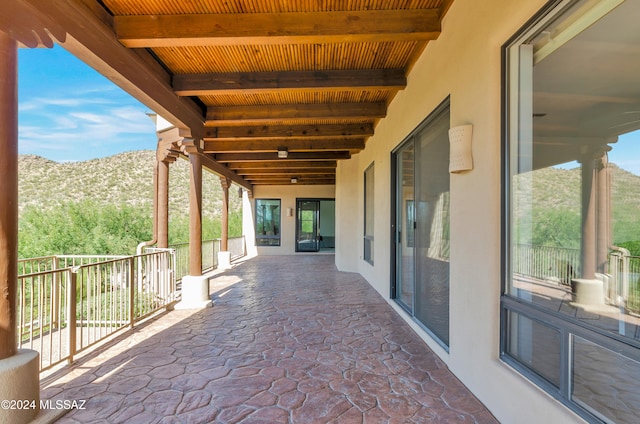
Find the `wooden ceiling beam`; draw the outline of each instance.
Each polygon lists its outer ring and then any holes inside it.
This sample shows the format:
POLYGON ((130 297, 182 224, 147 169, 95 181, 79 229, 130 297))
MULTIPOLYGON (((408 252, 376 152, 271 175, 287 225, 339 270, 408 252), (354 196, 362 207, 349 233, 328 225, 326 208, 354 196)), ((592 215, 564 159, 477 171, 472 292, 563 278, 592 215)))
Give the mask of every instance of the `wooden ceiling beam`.
POLYGON ((424 40, 435 40, 441 32, 440 11, 436 9, 404 9, 398 10, 336 11, 322 12, 256 13, 120 16, 114 16, 114 29, 120 42, 128 48, 147 48, 160 47, 230 45, 315 44, 354 42, 390 42, 424 40))
POLYGON ((253 189, 251 183, 247 181, 244 177, 237 174, 223 165, 213 160, 210 156, 205 154, 201 154, 202 160, 202 165, 207 169, 217 174, 228 178, 235 183, 240 186, 245 188, 250 191, 254 190, 253 189))
POLYGON ((318 173, 335 175, 335 168, 327 167, 318 167, 314 168, 310 167, 304 168, 281 168, 259 169, 258 168, 252 169, 239 169, 235 171, 238 175, 244 176, 247 175, 271 175, 269 176, 285 175, 290 176, 295 175, 316 174, 318 173))
POLYGON ((289 152, 300 151, 346 150, 353 151, 359 151, 365 148, 365 139, 354 139, 347 138, 343 139, 320 139, 312 140, 296 139, 283 141, 279 140, 250 140, 246 141, 230 140, 226 140, 204 141, 204 153, 221 153, 225 152, 229 153, 233 152, 237 153, 250 151, 253 152, 276 152, 281 148, 286 148, 289 152))
POLYGON ((253 94, 286 90, 291 91, 344 90, 403 90, 406 86, 406 78, 404 69, 359 69, 355 70, 294 71, 242 73, 175 74, 173 78, 173 85, 176 95, 185 96, 247 94, 253 94))
POLYGON ((329 179, 335 179, 335 173, 331 174, 294 174, 281 176, 273 175, 248 175, 244 178, 252 182, 257 181, 265 181, 292 178, 302 179, 306 180, 329 179))
POLYGON ((263 170, 272 169, 276 170, 299 169, 328 168, 336 169, 337 165, 337 160, 303 161, 285 161, 276 159, 271 161, 253 162, 245 162, 241 161, 228 163, 226 167, 239 173, 242 170, 263 170))
POLYGON ((219 127, 211 128, 207 127, 204 132, 204 140, 228 140, 232 141, 247 140, 254 140, 258 139, 269 140, 313 139, 340 138, 338 139, 351 138, 356 138, 358 139, 370 137, 374 134, 373 124, 340 124, 336 125, 284 125, 262 126, 232 127, 219 127))
POLYGON ((368 119, 373 120, 386 117, 387 103, 379 103, 336 103, 314 104, 289 104, 267 105, 223 106, 211 106, 207 108, 205 125, 212 126, 258 125, 276 121, 291 121, 307 119, 336 119, 345 120, 368 119))
MULTIPOLYGON (((321 152, 295 152, 289 153, 287 158, 278 159, 279 161, 286 162, 303 160, 301 161, 312 161, 335 160, 349 159, 352 155, 347 151, 325 151, 321 152)), ((213 155, 218 163, 240 162, 272 161, 277 159, 277 153, 220 153, 213 155)))
POLYGON ((310 180, 298 178, 296 183, 292 183, 290 179, 270 180, 260 180, 252 182, 255 185, 335 185, 335 179, 326 179, 310 180))

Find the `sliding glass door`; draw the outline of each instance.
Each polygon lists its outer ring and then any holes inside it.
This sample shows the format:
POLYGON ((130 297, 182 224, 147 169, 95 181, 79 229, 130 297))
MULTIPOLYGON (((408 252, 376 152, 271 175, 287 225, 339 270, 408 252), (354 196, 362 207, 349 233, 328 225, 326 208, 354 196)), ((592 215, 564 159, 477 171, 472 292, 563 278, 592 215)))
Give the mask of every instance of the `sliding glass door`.
POLYGON ((396 281, 396 299, 406 310, 413 312, 414 292, 414 259, 415 237, 414 225, 416 224, 414 202, 414 142, 408 142, 395 155, 397 175, 396 193, 397 197, 396 206, 396 238, 397 242, 396 251, 397 262, 395 275, 396 281))
POLYGON ((394 153, 395 207, 394 221, 395 235, 395 280, 392 287, 392 294, 398 303, 414 316, 431 334, 445 346, 449 344, 449 143, 448 135, 449 123, 449 109, 448 102, 437 109, 429 118, 408 137, 394 153))

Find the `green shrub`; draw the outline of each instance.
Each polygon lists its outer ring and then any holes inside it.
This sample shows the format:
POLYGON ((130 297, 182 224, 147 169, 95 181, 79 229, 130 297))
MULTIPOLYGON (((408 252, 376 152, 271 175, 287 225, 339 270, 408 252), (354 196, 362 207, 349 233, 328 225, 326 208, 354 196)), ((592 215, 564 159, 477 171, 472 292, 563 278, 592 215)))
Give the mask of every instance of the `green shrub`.
MULTIPOLYGON (((51 255, 77 254, 96 255, 133 255, 139 242, 150 240, 152 236, 153 217, 142 208, 131 207, 125 204, 111 205, 100 205, 92 201, 86 200, 77 202, 70 202, 55 208, 43 210, 34 206, 26 207, 19 220, 19 246, 18 251, 20 259, 51 255)), ((169 232, 169 243, 176 243, 189 241, 189 216, 181 215, 176 217, 171 217, 169 232)), ((221 225, 220 218, 216 216, 204 216, 203 221, 203 240, 219 238, 221 234, 221 225)), ((229 237, 242 236, 242 210, 231 210, 229 216, 229 237)))
POLYGON ((26 207, 19 220, 19 243, 18 252, 20 258, 27 258, 50 255, 65 254, 90 254, 94 255, 123 254, 133 254, 138 243, 150 239, 152 235, 152 218, 142 211, 127 205, 113 205, 99 206, 94 202, 86 200, 78 202, 71 202, 49 210, 42 210, 36 207, 26 207))
POLYGON ((640 256, 640 243, 639 239, 634 241, 628 241, 616 243, 617 245, 618 246, 626 249, 629 250, 631 256, 640 256))

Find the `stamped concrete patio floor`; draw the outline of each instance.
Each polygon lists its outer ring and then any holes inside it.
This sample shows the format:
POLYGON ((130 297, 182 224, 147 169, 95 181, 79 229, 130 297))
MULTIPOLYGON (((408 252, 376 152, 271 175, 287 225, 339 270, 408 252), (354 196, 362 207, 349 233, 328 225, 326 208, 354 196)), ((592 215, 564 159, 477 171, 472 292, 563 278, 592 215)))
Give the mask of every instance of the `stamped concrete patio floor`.
POLYGON ((58 423, 415 423, 496 423, 495 418, 451 373, 444 364, 360 275, 335 271, 333 254, 252 258, 212 278, 210 284, 214 307, 196 311, 172 311, 120 337, 108 346, 81 360, 43 388, 41 399, 87 400, 84 409, 74 409, 59 419, 58 423))

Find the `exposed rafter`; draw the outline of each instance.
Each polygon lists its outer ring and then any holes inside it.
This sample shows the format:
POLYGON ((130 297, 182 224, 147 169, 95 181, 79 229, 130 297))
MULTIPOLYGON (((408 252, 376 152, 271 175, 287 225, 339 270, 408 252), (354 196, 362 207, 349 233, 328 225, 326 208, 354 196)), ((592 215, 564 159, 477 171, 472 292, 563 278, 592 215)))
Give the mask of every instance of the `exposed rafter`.
POLYGON ((298 104, 264 105, 216 106, 208 106, 205 125, 212 126, 258 125, 277 121, 292 122, 311 119, 339 119, 343 121, 367 119, 371 120, 386 117, 386 103, 325 103, 323 104, 298 104))
MULTIPOLYGON (((335 185, 335 178, 331 179, 315 179, 297 178, 295 182, 299 185, 335 185)), ((288 177, 283 179, 265 180, 259 180, 253 181, 253 186, 262 185, 288 185, 293 183, 288 177)))
POLYGON ((351 124, 343 125, 303 125, 281 126, 263 126, 206 128, 204 135, 204 140, 254 140, 258 139, 267 140, 283 140, 304 138, 311 139, 311 138, 322 139, 331 137, 340 139, 349 138, 360 138, 372 136, 374 132, 372 124, 357 125, 351 124))
POLYGON ((286 176, 323 174, 330 174, 335 176, 335 168, 329 167, 324 168, 322 167, 306 167, 302 168, 269 168, 239 169, 235 172, 240 175, 268 175, 275 176, 282 175, 286 176))
POLYGON ((283 141, 281 140, 248 140, 250 141, 227 140, 206 141, 203 149, 205 153, 240 152, 246 151, 259 152, 275 152, 280 148, 285 147, 289 152, 300 151, 305 151, 309 152, 330 150, 329 151, 341 150, 358 151, 364 149, 365 145, 364 139, 357 139, 342 138, 338 139, 323 139, 313 140, 295 139, 283 141))
POLYGON ((178 74, 173 77, 173 86, 176 93, 181 96, 197 96, 215 94, 219 95, 234 94, 253 94, 285 90, 289 91, 346 90, 372 90, 383 89, 396 91, 404 89, 406 85, 405 71, 401 69, 358 69, 356 70, 298 71, 243 73, 178 74))
POLYGON ((260 162, 238 161, 227 164, 228 169, 237 171, 240 170, 252 170, 275 169, 280 169, 284 170, 291 169, 301 169, 324 168, 331 168, 335 169, 337 166, 337 160, 301 161, 289 161, 278 159, 267 159, 260 162))
POLYGON ((262 175, 253 175, 246 178, 252 182, 261 181, 270 181, 277 180, 294 178, 308 181, 315 180, 322 180, 335 179, 335 174, 297 174, 293 174, 284 176, 262 175))
MULTIPOLYGON (((337 151, 333 152, 325 151, 320 152, 297 152, 289 153, 287 159, 279 159, 283 162, 292 161, 313 161, 336 160, 349 159, 351 154, 347 151, 337 151)), ((246 153, 220 153, 214 155, 216 161, 222 163, 235 162, 268 161, 277 159, 277 153, 257 153, 250 152, 246 153)))
POLYGON ((202 162, 203 166, 219 175, 223 176, 229 179, 240 186, 245 188, 250 191, 253 189, 251 183, 245 178, 231 171, 225 167, 208 156, 203 154, 202 157, 202 162))
POLYGON ((115 16, 114 27, 118 38, 125 46, 134 48, 243 44, 247 45, 278 44, 364 42, 388 42, 414 40, 432 40, 437 38, 441 31, 439 9, 423 9, 419 10, 392 10, 336 11, 305 13, 300 12, 278 13, 169 15, 115 16))

